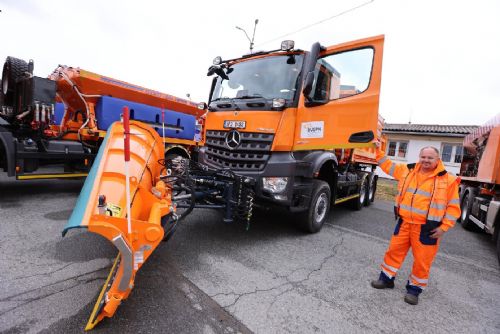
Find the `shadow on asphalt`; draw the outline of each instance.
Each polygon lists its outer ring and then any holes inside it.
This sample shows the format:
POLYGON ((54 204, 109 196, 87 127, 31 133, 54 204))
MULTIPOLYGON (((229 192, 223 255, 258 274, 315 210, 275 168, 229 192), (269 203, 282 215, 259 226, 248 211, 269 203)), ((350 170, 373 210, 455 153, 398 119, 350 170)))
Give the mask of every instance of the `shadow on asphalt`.
POLYGON ((101 236, 94 233, 89 232, 69 231, 67 235, 58 242, 55 247, 55 252, 53 257, 58 260, 66 262, 84 262, 96 259, 103 258, 115 259, 118 250, 108 240, 101 236))

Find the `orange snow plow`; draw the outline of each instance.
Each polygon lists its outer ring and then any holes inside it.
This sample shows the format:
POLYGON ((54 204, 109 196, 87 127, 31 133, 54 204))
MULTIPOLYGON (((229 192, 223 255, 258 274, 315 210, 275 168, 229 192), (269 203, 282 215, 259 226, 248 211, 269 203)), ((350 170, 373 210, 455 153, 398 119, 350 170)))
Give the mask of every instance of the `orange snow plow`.
POLYGON ((99 296, 85 329, 90 330, 103 318, 113 316, 121 302, 128 297, 133 287, 136 273, 162 240, 168 227, 162 226, 162 222, 167 222, 169 216, 175 216, 170 189, 159 177, 165 170, 161 163, 164 154, 163 141, 154 129, 142 123, 131 121, 129 132, 126 123, 115 122, 110 128, 82 190, 72 215, 63 232, 63 236, 72 228, 85 228, 104 237, 113 243, 119 253, 99 296), (130 162, 126 160, 127 143, 125 139, 128 132, 130 136, 130 162), (131 188, 128 198, 127 186, 131 188), (127 208, 130 201, 130 213, 127 208))
POLYGON ((252 214, 253 198, 253 179, 235 174, 228 169, 213 170, 182 157, 165 160, 162 139, 153 128, 146 124, 128 120, 128 108, 124 108, 123 123, 116 122, 111 125, 83 187, 72 214, 63 231, 63 236, 72 228, 85 228, 106 238, 116 247, 119 253, 98 297, 85 329, 89 330, 106 317, 112 317, 122 301, 128 297, 133 287, 136 274, 161 241, 169 239, 174 232, 177 224, 195 208, 205 208, 223 210, 225 223, 240 221, 246 222, 248 228, 252 214), (177 216, 177 207, 182 211, 177 216))

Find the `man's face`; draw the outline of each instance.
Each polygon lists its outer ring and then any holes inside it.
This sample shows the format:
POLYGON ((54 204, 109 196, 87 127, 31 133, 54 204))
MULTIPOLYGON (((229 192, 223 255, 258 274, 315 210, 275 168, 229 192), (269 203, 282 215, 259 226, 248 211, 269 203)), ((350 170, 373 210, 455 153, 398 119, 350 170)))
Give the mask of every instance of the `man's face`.
POLYGON ((419 161, 422 166, 423 171, 429 171, 434 170, 437 166, 439 157, 435 150, 434 150, 430 148, 426 148, 421 151, 419 158, 419 161))

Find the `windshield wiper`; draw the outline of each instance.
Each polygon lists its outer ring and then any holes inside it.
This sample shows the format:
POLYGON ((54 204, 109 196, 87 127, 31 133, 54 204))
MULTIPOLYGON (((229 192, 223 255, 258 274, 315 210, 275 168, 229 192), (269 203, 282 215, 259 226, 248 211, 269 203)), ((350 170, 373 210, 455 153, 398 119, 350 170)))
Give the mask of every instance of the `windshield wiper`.
POLYGON ((246 95, 234 98, 236 99, 240 99, 244 100, 245 99, 249 99, 264 98, 262 95, 258 94, 255 94, 251 95, 246 95))
MULTIPOLYGON (((234 98, 231 98, 224 97, 220 98, 217 98, 210 101, 210 107, 214 101, 216 106, 219 108, 226 108, 229 106, 233 107, 234 105, 235 110, 240 110, 240 109, 236 103, 234 102, 234 98), (220 104, 215 102, 217 102, 219 102, 220 101, 224 101, 220 103, 220 104)), ((212 110, 216 110, 214 109, 212 108, 212 110)))
POLYGON ((216 99, 212 99, 210 102, 210 103, 223 100, 229 100, 229 98, 214 98, 216 99))

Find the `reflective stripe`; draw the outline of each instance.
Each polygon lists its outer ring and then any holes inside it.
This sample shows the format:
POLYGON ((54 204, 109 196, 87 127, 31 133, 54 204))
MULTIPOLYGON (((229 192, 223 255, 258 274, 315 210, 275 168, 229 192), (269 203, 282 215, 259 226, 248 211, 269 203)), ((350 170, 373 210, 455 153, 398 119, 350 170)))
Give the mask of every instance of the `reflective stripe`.
POLYGON ((427 214, 427 211, 412 207, 402 204, 401 203, 400 208, 407 210, 408 211, 409 211, 424 215, 427 214))
POLYGON ((411 273, 410 278, 417 282, 421 284, 426 284, 428 283, 428 279, 421 279, 417 277, 412 274, 411 273))
POLYGON ((381 164, 390 159, 388 159, 388 158, 384 156, 385 157, 383 157, 377 161, 379 162, 377 163, 381 164))
POLYGON ((455 204, 459 205, 460 204, 460 200, 458 199, 453 199, 449 201, 448 204, 448 205, 455 204))
POLYGON ((382 262, 382 266, 385 267, 390 270, 394 272, 395 273, 397 273, 398 269, 389 265, 384 262, 383 264, 382 262))
POLYGON ((443 217, 437 216, 428 216, 427 219, 428 220, 439 222, 441 222, 442 218, 443 217))
POLYGON ((408 192, 424 196, 429 197, 431 197, 431 193, 428 192, 420 189, 408 188, 407 187, 407 192, 408 192))
POLYGON ((395 169, 396 165, 395 163, 392 163, 389 171, 389 175, 393 176, 395 169))
POLYGON ((428 192, 423 190, 417 189, 418 190, 414 193, 417 194, 422 195, 427 197, 431 197, 431 193, 428 192))
POLYGON ((445 210, 446 209, 446 205, 442 204, 440 204, 432 202, 430 206, 430 208, 442 210, 445 210))
POLYGON ((444 218, 454 222, 459 218, 457 217, 455 217, 447 213, 446 214, 444 218))
POLYGON ((385 268, 381 267, 382 272, 391 279, 395 277, 395 275, 388 272, 385 268))

